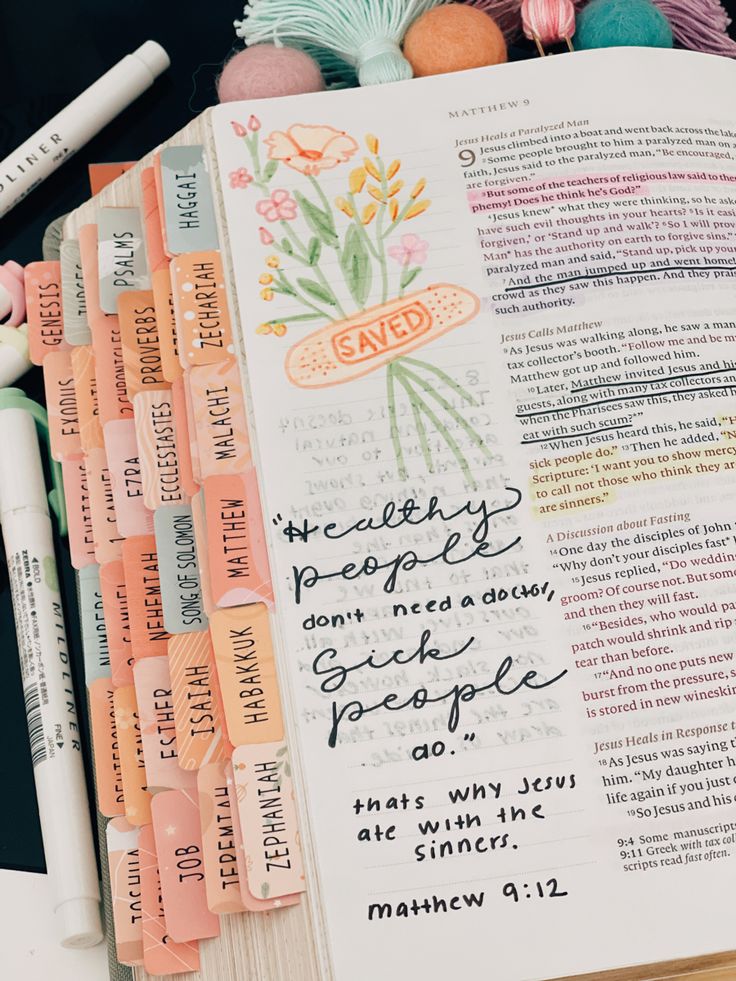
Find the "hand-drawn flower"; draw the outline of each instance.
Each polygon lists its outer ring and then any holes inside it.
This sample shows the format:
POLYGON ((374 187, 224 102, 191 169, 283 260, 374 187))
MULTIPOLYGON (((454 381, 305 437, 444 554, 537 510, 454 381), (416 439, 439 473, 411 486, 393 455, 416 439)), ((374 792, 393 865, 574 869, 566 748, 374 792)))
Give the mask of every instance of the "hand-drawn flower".
POLYGON ((275 239, 272 233, 265 227, 261 226, 259 229, 259 235, 261 243, 266 246, 272 245, 275 239))
POLYGON ((272 301, 274 297, 274 291, 268 287, 266 287, 260 291, 261 298, 265 301, 272 301))
POLYGON ((230 187, 234 189, 245 189, 253 181, 253 177, 246 168, 242 167, 229 173, 230 187))
POLYGON ((280 262, 278 256, 274 255, 270 255, 266 260, 266 265, 270 268, 275 268, 273 269, 279 268, 280 262))
POLYGON ((296 124, 283 131, 274 131, 264 142, 269 149, 269 159, 282 161, 288 166, 304 174, 313 176, 347 161, 357 151, 358 146, 354 139, 344 132, 327 125, 306 125, 296 124))
POLYGON ((273 276, 268 273, 263 273, 259 278, 258 282, 262 285, 267 286, 273 284, 273 276))
POLYGON ((401 239, 401 244, 390 248, 387 250, 392 259, 404 266, 415 265, 421 265, 426 261, 429 243, 418 236, 414 234, 404 234, 401 239))
POLYGON ((240 123, 236 121, 231 121, 231 125, 236 136, 239 137, 243 137, 247 135, 247 129, 240 123))
POLYGON ((261 127, 261 123, 257 116, 251 114, 248 120, 248 129, 252 132, 257 132, 261 127))
POLYGON ((296 218, 297 210, 297 203, 287 190, 281 189, 277 189, 272 192, 270 197, 259 202, 256 206, 256 212, 270 222, 285 220, 289 221, 296 218))

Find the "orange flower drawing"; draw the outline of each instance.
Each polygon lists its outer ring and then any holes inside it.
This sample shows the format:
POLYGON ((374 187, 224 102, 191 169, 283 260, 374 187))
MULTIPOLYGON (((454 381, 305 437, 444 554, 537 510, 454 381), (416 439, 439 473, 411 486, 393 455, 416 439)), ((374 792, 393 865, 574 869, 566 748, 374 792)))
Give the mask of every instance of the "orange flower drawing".
POLYGON ((313 176, 349 160, 358 149, 357 143, 351 136, 328 125, 309 125, 297 124, 288 128, 287 132, 275 131, 264 141, 269 150, 269 159, 283 162, 288 166, 303 174, 313 176))

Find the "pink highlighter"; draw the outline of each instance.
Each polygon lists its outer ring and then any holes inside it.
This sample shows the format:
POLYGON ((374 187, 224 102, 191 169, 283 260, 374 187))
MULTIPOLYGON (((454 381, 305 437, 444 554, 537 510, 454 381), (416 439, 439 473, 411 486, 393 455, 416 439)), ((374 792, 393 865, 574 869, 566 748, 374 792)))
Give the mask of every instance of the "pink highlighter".
POLYGON ((31 366, 27 333, 28 329, 24 321, 26 309, 23 267, 14 261, 10 260, 0 266, 0 388, 12 386, 31 366))

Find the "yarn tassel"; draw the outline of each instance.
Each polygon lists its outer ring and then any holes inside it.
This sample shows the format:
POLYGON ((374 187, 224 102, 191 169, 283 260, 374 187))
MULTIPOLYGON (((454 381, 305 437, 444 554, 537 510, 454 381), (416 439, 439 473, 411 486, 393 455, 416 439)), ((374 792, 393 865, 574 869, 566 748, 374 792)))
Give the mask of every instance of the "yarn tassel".
POLYGON ((468 5, 476 7, 489 15, 497 23, 505 38, 510 44, 518 40, 522 33, 521 10, 519 0, 466 0, 468 5))
POLYGON ((235 22, 236 33, 249 45, 265 42, 307 48, 320 64, 334 67, 336 58, 355 68, 361 86, 404 80, 412 77, 411 67, 401 52, 400 44, 410 24, 420 15, 444 0, 364 0, 250 0, 244 11, 243 20, 235 22))
POLYGON ((655 4, 667 18, 671 25, 675 41, 687 49, 734 58, 736 54, 736 43, 727 33, 731 20, 724 8, 718 0, 654 0, 655 4))
POLYGON ((522 0, 521 6, 522 24, 525 36, 535 42, 540 56, 545 56, 544 45, 551 45, 565 40, 569 50, 573 51, 571 38, 575 31, 575 10, 572 0, 522 0))

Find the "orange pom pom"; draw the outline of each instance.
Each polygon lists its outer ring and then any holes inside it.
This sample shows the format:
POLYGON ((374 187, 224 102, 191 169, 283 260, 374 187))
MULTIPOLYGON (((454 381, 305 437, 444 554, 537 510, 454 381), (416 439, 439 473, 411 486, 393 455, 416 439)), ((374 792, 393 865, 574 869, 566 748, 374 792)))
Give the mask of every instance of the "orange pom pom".
POLYGON ((506 43, 501 31, 493 19, 485 12, 477 8, 457 3, 452 3, 433 8, 422 15, 411 25, 404 39, 403 52, 412 67, 415 77, 427 76, 504 63, 507 59, 506 43))

